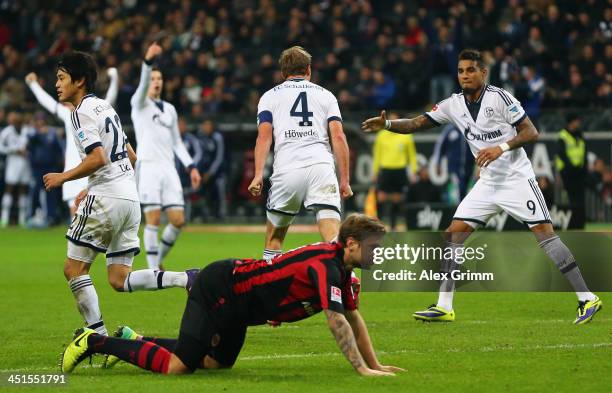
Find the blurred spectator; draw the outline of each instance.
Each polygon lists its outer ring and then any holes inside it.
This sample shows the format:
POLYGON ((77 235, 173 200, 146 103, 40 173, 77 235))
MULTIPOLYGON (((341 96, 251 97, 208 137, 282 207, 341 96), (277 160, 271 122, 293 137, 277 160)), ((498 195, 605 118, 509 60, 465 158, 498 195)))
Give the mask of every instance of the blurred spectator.
POLYGON ((1 203, 0 227, 8 226, 13 205, 13 202, 16 198, 18 206, 18 221, 19 225, 25 225, 27 214, 27 194, 31 179, 31 169, 27 157, 27 146, 28 134, 31 133, 31 127, 23 125, 23 119, 21 114, 12 110, 7 116, 8 124, 5 128, 0 131, 0 154, 6 155, 5 172, 5 188, 1 203))
POLYGON ((428 171, 426 167, 421 167, 418 172, 418 177, 416 183, 411 186, 408 195, 408 203, 437 203, 442 202, 442 190, 431 182, 428 171))
POLYGON ((583 77, 577 66, 573 65, 570 69, 569 80, 569 87, 562 94, 563 102, 566 107, 574 108, 587 106, 591 101, 592 97, 592 93, 584 82, 583 77))
POLYGON ((174 104, 180 113, 197 121, 210 114, 232 123, 236 113, 242 116, 234 122, 243 122, 244 116, 255 116, 258 98, 279 80, 275 59, 282 49, 291 44, 305 45, 319 61, 313 65, 313 81, 331 87, 348 122, 357 116, 349 111, 371 110, 372 106, 414 111, 448 96, 456 87, 456 53, 467 46, 485 50, 490 63, 490 83, 514 92, 534 121, 547 108, 567 108, 584 113, 583 107, 603 109, 595 121, 585 116, 585 125, 607 125, 612 97, 612 8, 608 2, 599 0, 579 2, 559 1, 489 0, 461 2, 446 0, 374 2, 370 0, 325 2, 274 2, 259 0, 233 2, 182 0, 155 2, 102 0, 81 3, 67 12, 55 2, 39 2, 34 14, 29 2, 4 2, 11 5, 0 18, 0 113, 13 107, 31 113, 35 107, 34 97, 26 93, 22 79, 26 71, 35 71, 51 88, 57 57, 69 49, 92 51, 101 69, 116 65, 122 77, 116 107, 124 123, 129 123, 129 100, 136 88, 143 49, 155 38, 165 49, 159 65, 166 71, 164 98, 174 104))
POLYGON ((372 90, 371 100, 374 107, 379 109, 386 108, 395 94, 396 87, 395 83, 392 79, 388 77, 381 71, 378 70, 373 73, 373 80, 374 84, 372 90))
POLYGON ((543 78, 538 74, 533 66, 528 66, 523 69, 524 82, 517 84, 516 95, 518 100, 521 101, 523 108, 536 127, 538 127, 541 110, 542 101, 544 97, 544 93, 545 83, 543 78))
MULTIPOLYGON (((372 76, 372 70, 368 67, 362 67, 359 72, 359 78, 355 86, 353 91, 355 95, 368 98, 372 96, 373 83, 372 76)), ((364 109, 368 107, 368 103, 363 100, 361 102, 357 101, 357 105, 359 106, 354 109, 364 109)))
MULTIPOLYGON (((193 164, 197 169, 201 171, 202 160, 203 156, 202 148, 200 140, 191 132, 189 132, 187 124, 183 116, 179 116, 178 121, 178 126, 180 134, 186 149, 193 160, 193 164)), ((191 221, 192 211, 192 204, 195 193, 191 186, 191 179, 189 173, 178 158, 179 157, 175 157, 175 163, 182 187, 185 201, 185 216, 187 221, 191 221)))
POLYGON ((216 218, 223 218, 227 213, 226 189, 228 164, 227 159, 227 154, 223 135, 220 131, 216 129, 213 120, 207 119, 202 122, 200 136, 203 149, 203 161, 201 169, 203 188, 206 194, 209 205, 209 209, 216 218))
POLYGON ((537 176, 537 182, 539 187, 542 192, 546 205, 549 209, 554 203, 554 189, 553 185, 551 181, 548 177, 544 176, 537 176))
POLYGON ((456 70, 458 50, 451 36, 448 27, 443 25, 438 28, 437 34, 437 38, 431 47, 430 60, 429 68, 432 73, 430 80, 430 98, 431 102, 435 103, 449 96, 454 90, 456 83, 456 70))
MULTIPOLYGON (((373 149, 373 176, 372 183, 376 185, 377 195, 376 193, 378 217, 382 220, 389 218, 392 231, 396 228, 397 219, 401 214, 401 208, 409 183, 407 175, 410 171, 412 179, 417 168, 416 149, 412 135, 400 134, 381 129, 377 134, 373 149)), ((397 114, 391 113, 388 118, 392 120, 398 118, 397 114)))
POLYGON ((584 209, 585 197, 585 187, 587 175, 585 142, 581 130, 581 119, 578 114, 571 113, 566 116, 566 126, 558 133, 558 146, 556 162, 556 167, 563 181, 563 184, 568 196, 569 204, 575 207, 584 209))
POLYGON ((400 62, 395 75, 396 80, 401 87, 398 90, 396 103, 398 107, 402 108, 423 107, 428 101, 422 92, 426 91, 427 82, 426 75, 427 73, 426 66, 422 60, 417 58, 415 51, 409 49, 404 51, 400 56, 400 62))
POLYGON ((450 124, 444 127, 435 144, 432 160, 435 164, 436 172, 441 173, 442 158, 446 158, 447 171, 451 185, 448 197, 448 203, 457 204, 464 198, 467 193, 469 183, 473 175, 475 163, 474 158, 466 141, 461 132, 454 125, 450 124))
POLYGON ((58 205, 61 198, 60 189, 54 189, 49 192, 45 192, 43 180, 43 175, 49 172, 62 172, 64 164, 64 147, 62 143, 62 138, 61 131, 54 127, 50 127, 46 124, 43 112, 37 112, 34 117, 34 127, 35 133, 29 135, 27 148, 33 177, 33 185, 30 192, 31 198, 30 202, 32 217, 37 226, 57 225, 60 221, 58 205))
POLYGON ((612 169, 605 164, 604 160, 597 158, 590 170, 588 176, 588 182, 590 187, 604 202, 608 206, 612 206, 612 169))
POLYGON ((513 90, 513 77, 515 77, 518 72, 518 65, 512 56, 507 55, 506 50, 501 46, 496 46, 494 50, 494 62, 490 69, 490 84, 508 90, 513 90))
MULTIPOLYGON (((387 86, 391 75, 398 86, 430 83, 419 95, 399 92, 383 103, 390 108, 420 109, 424 102, 437 102, 455 89, 456 54, 467 45, 494 52, 495 64, 491 74, 491 83, 507 89, 514 81, 515 64, 533 67, 545 80, 546 96, 553 98, 542 105, 566 105, 569 97, 557 98, 566 87, 556 74, 569 78, 571 62, 578 65, 583 80, 594 72, 595 63, 604 62, 606 76, 612 68, 611 22, 612 8, 601 1, 592 1, 580 7, 573 2, 554 0, 536 5, 521 0, 452 2, 447 1, 405 2, 340 1, 336 2, 272 2, 260 0, 241 2, 179 0, 162 3, 106 0, 80 4, 67 13, 52 2, 41 2, 33 15, 26 2, 11 2, 11 11, 0 26, 0 107, 31 106, 20 82, 26 70, 36 71, 46 81, 53 77, 56 58, 69 48, 94 52, 101 68, 117 66, 124 80, 118 102, 120 116, 130 111, 121 98, 132 96, 140 67, 138 55, 152 39, 158 39, 165 53, 160 65, 167 71, 165 98, 185 114, 201 104, 207 113, 247 112, 248 104, 244 99, 252 89, 261 93, 272 87, 278 78, 274 58, 285 47, 295 44, 306 46, 320 62, 312 66, 317 83, 332 86, 339 69, 346 69, 353 85, 333 92, 353 109, 365 109, 365 101, 381 94, 372 90, 374 84, 387 86), (418 66, 416 75, 401 70, 415 59, 418 66), (379 78, 370 70, 380 70, 385 76, 385 84, 372 81, 379 78), (284 28, 275 23, 286 19, 284 28)), ((599 100, 577 101, 580 106, 608 103, 610 80, 604 83, 591 81, 599 100)))

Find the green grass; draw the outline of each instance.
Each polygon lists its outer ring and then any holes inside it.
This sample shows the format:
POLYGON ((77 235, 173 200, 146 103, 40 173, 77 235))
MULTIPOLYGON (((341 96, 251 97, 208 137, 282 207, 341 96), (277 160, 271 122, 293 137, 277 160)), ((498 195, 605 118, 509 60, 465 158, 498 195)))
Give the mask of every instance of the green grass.
MULTIPOLYGON (((233 370, 201 371, 189 376, 159 376, 124 363, 109 371, 98 369, 99 358, 94 360, 94 367, 80 365, 61 391, 173 392, 197 390, 204 392, 498 392, 609 392, 612 385, 612 316, 605 308, 592 324, 579 327, 573 326, 575 299, 572 293, 458 293, 455 304, 458 320, 451 324, 422 324, 411 319, 410 313, 435 301, 434 293, 363 293, 361 300, 361 309, 382 362, 403 367, 408 370, 394 378, 370 379, 358 377, 340 353, 321 315, 275 329, 266 326, 251 328, 241 355, 233 370)), ((53 372, 60 352, 81 320, 62 272, 65 248, 62 229, 44 231, 0 230, 1 255, 0 260, 0 373, 19 372, 53 372)), ((176 336, 185 299, 185 291, 176 289, 128 294, 114 293, 106 282, 105 261, 100 257, 91 269, 108 329, 127 323, 139 332, 161 336, 176 336)), ((212 261, 232 256, 255 257, 261 255, 262 234, 223 234, 187 232, 182 234, 165 265, 174 270, 203 266, 212 261)), ((287 246, 291 247, 318 240, 317 234, 288 236, 287 246)), ((605 306, 612 305, 612 293, 602 293, 605 306)), ((145 262, 143 254, 135 261, 135 268, 144 268, 145 262)), ((41 390, 37 388, 22 388, 14 391, 41 390)))

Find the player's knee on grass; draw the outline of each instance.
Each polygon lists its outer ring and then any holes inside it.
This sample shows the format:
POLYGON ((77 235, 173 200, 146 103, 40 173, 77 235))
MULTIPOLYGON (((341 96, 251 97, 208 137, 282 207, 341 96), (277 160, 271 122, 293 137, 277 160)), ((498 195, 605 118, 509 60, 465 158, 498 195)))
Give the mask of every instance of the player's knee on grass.
POLYGON ((174 354, 171 354, 170 360, 168 366, 167 374, 190 374, 194 372, 195 371, 184 364, 179 357, 174 354))
POLYGON ((220 363, 215 359, 212 357, 208 355, 207 355, 203 358, 201 367, 205 369, 228 369, 233 367, 233 365, 225 365, 220 363))

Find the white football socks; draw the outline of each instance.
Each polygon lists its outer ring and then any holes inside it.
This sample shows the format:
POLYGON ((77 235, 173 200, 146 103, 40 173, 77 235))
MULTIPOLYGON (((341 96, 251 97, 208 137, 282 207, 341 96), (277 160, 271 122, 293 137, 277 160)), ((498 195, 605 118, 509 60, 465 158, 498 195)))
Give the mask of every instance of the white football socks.
POLYGON ((164 229, 160 240, 159 247, 158 260, 158 264, 162 264, 163 261, 176 241, 177 238, 180 233, 181 229, 176 227, 169 223, 164 229))
POLYGON ((156 270, 159 268, 158 249, 158 227, 153 225, 146 225, 144 229, 144 236, 143 234, 144 245, 148 267, 151 269, 156 270))
POLYGON ((2 197, 1 206, 2 204, 2 210, 1 214, 0 221, 4 222, 8 222, 10 217, 10 211, 12 206, 13 198, 12 194, 6 191, 2 197))
POLYGON ((18 201, 18 210, 19 208, 18 217, 18 221, 19 225, 23 226, 26 224, 28 205, 28 196, 23 194, 19 196, 18 201))
MULTIPOLYGON (((444 283, 440 285, 440 290, 438 300, 436 306, 440 307, 448 311, 453 311, 453 300, 454 292, 452 291, 448 292, 448 284, 444 283)), ((452 286, 454 287, 454 283, 452 286)))
POLYGON ((98 297, 95 289, 89 275, 82 275, 69 280, 69 285, 76 300, 78 309, 88 327, 103 335, 109 335, 103 321, 99 306, 98 297))
POLYGON ((179 272, 163 271, 147 269, 130 272, 127 277, 124 284, 124 292, 130 292, 142 290, 156 290, 173 287, 180 287, 185 288, 187 284, 187 274, 184 272, 179 272))
POLYGON ((276 250, 268 249, 264 249, 263 255, 263 259, 267 261, 268 261, 272 260, 275 257, 282 254, 282 250, 276 250))

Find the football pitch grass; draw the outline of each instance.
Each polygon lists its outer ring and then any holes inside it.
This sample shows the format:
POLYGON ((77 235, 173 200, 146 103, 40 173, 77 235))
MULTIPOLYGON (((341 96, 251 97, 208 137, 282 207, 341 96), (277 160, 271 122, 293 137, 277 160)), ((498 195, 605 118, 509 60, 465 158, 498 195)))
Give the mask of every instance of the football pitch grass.
MULTIPOLYGON (((413 321, 411 313, 436 301, 435 293, 362 293, 360 310, 366 321, 381 363, 404 367, 407 371, 392 378, 360 378, 340 353, 321 313, 304 321, 275 328, 264 326, 250 328, 243 350, 233 370, 199 371, 189 376, 168 376, 156 375, 123 362, 111 370, 100 370, 101 357, 94 357, 92 367, 85 360, 67 379, 67 385, 54 389, 79 392, 174 392, 185 391, 258 393, 264 392, 610 392, 612 384, 612 293, 599 293, 605 307, 589 325, 573 326, 576 302, 574 293, 458 293, 455 300, 456 322, 448 324, 430 324, 413 321)), ((66 249, 63 228, 42 231, 0 230, 1 255, 0 260, 0 375, 56 372, 60 353, 82 321, 62 272, 66 249)), ((104 260, 100 256, 91 270, 107 328, 112 331, 118 325, 127 324, 140 333, 162 337, 176 337, 185 301, 185 291, 180 289, 126 294, 114 292, 107 283, 104 260)), ((167 270, 182 270, 229 257, 259 257, 262 251, 263 233, 204 233, 193 228, 182 234, 165 263, 167 270)), ((289 234, 286 245, 290 248, 319 240, 317 234, 289 234)), ((14 392, 45 389, 41 387, 10 387, 2 381, 0 391, 14 392)), ((145 268, 145 259, 143 253, 136 258, 134 269, 145 268)))

